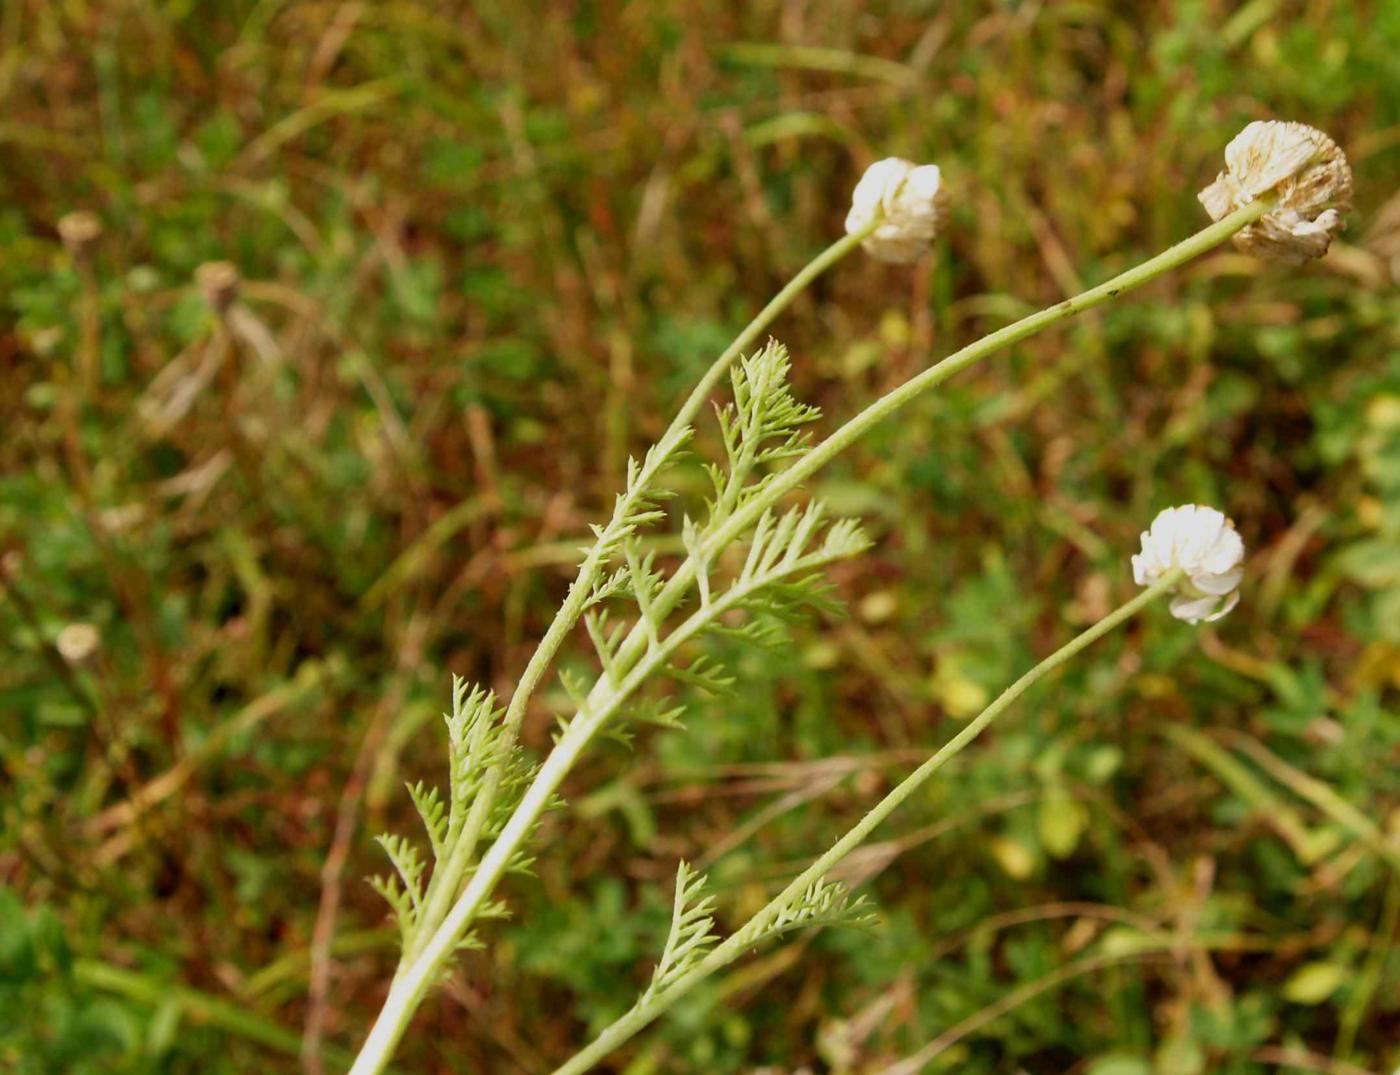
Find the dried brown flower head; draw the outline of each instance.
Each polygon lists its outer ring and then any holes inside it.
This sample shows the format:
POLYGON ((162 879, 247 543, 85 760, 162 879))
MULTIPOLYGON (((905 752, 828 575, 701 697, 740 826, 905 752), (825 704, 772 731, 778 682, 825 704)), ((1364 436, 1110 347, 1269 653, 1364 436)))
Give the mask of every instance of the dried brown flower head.
POLYGON ((219 315, 226 314, 237 297, 240 280, 240 275, 236 266, 226 261, 214 261, 201 264, 196 269, 194 275, 195 281, 201 290, 208 305, 219 315))
POLYGON ((1351 203, 1352 175, 1345 155, 1329 136, 1307 125, 1293 122, 1257 121, 1249 124, 1225 149, 1226 170, 1197 196, 1216 221, 1261 197, 1271 197, 1275 204, 1256 222, 1248 225, 1234 236, 1234 244, 1243 251, 1264 258, 1297 264, 1325 254, 1351 203))
POLYGON ((57 230, 64 245, 74 257, 82 257, 101 236, 103 229, 101 220, 95 213, 85 210, 77 210, 66 214, 57 221, 57 230))

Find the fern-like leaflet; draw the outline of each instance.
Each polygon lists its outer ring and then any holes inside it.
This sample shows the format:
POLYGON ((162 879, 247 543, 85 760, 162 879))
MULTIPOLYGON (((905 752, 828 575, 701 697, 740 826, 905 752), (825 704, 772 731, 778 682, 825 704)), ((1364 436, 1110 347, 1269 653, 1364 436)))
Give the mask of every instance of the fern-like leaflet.
MULTIPOLYGON (((831 608, 823 568, 866 549, 868 541, 853 520, 829 520, 821 503, 760 513, 749 526, 734 525, 735 513, 761 495, 782 464, 808 450, 804 427, 820 416, 817 409, 795 401, 788 384, 790 362, 783 346, 772 342, 736 364, 732 372, 733 403, 718 409, 726 465, 708 467, 713 489, 703 524, 684 517, 680 537, 687 556, 676 569, 642 546, 641 532, 667 518, 662 503, 672 495, 658 478, 683 453, 691 437, 689 426, 672 430, 639 460, 629 459, 626 489, 618 495, 610 522, 593 528, 594 539, 567 603, 574 611, 568 627, 581 619, 600 666, 595 677, 564 668, 558 677, 573 707, 560 720, 559 743, 568 738, 571 753, 599 731, 625 738, 638 721, 678 725, 681 707, 640 694, 644 682, 659 673, 714 693, 726 689, 732 680, 713 654, 694 649, 710 633, 726 633, 752 643, 772 645, 784 636, 780 624, 811 608, 831 608), (694 588, 699 605, 672 623, 694 588), (730 545, 746 546, 742 558, 728 556, 730 545)), ((455 679, 452 714, 448 715, 449 784, 446 796, 420 783, 408 789, 424 825, 433 861, 431 872, 418 849, 402 837, 381 838, 395 874, 374 882, 396 915, 408 954, 437 929, 466 881, 526 795, 538 770, 528 762, 492 693, 455 679)), ((677 918, 654 990, 713 942, 708 898, 700 895, 701 879, 683 865, 678 876, 677 918)), ((507 861, 498 855, 493 869, 525 869, 528 835, 553 793, 543 792, 530 805, 528 826, 512 834, 507 861)), ((478 904, 473 919, 504 912, 499 904, 478 904)), ((820 888, 811 895, 835 908, 833 892, 820 888)))
MULTIPOLYGON (((534 770, 518 747, 506 736, 494 694, 454 676, 451 714, 444 715, 448 736, 449 762, 449 791, 445 800, 438 789, 419 782, 408 787, 409 795, 423 823, 434 863, 439 866, 446 861, 466 822, 475 798, 489 771, 500 772, 502 792, 497 797, 483 827, 483 835, 493 839, 508 817, 534 770)), ((405 837, 385 833, 377 838, 394 868, 394 875, 372 878, 370 884, 389 902, 406 948, 416 935, 437 871, 426 885, 427 864, 419 848, 405 837)), ((483 911, 483 917, 501 917, 505 908, 493 903, 483 911)), ((523 859, 513 866, 523 869, 527 862, 523 859)))
POLYGON ((704 956, 720 939, 713 931, 714 898, 705 894, 706 878, 692 869, 684 860, 678 866, 671 924, 663 951, 648 987, 637 1002, 639 1006, 646 1003, 656 994, 663 991, 702 960, 704 956))
MULTIPOLYGON (((748 550, 740 573, 727 581, 714 570, 726 551, 713 543, 735 511, 760 492, 773 475, 771 467, 806 451, 805 426, 820 416, 818 409, 795 401, 789 386, 790 361, 785 347, 773 341, 737 363, 732 372, 733 401, 717 410, 726 463, 707 466, 713 490, 703 525, 686 515, 680 535, 691 567, 702 613, 722 601, 745 615, 740 619, 715 617, 705 624, 705 632, 724 633, 769 647, 784 637, 777 622, 790 620, 806 609, 832 609, 822 571, 827 564, 863 551, 869 544, 855 521, 839 519, 828 525, 824 507, 818 502, 784 511, 763 513, 747 536, 748 550)), ((630 641, 639 630, 650 654, 662 646, 670 606, 662 606, 670 581, 653 554, 643 555, 633 533, 618 542, 615 551, 624 562, 595 584, 584 619, 605 680, 616 689, 629 669, 630 641), (616 599, 631 604, 633 613, 619 623, 605 606, 616 599)), ((669 676, 713 693, 726 689, 732 681, 711 655, 702 654, 687 660, 669 660, 664 667, 669 676)), ((564 685, 577 706, 589 695, 585 684, 576 678, 564 685)))
POLYGON ((873 907, 864 896, 851 896, 845 885, 835 881, 829 882, 819 878, 811 883, 797 900, 766 922, 756 920, 752 938, 745 938, 751 943, 756 944, 762 941, 779 937, 798 929, 816 926, 840 925, 866 928, 875 921, 873 907))

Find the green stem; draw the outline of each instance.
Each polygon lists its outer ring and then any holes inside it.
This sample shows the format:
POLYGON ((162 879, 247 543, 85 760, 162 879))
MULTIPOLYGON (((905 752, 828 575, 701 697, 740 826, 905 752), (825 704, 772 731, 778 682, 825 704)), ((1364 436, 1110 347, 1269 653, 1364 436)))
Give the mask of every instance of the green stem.
POLYGON ((866 407, 780 475, 760 496, 732 517, 709 541, 714 549, 724 548, 756 521, 763 511, 814 474, 875 426, 918 397, 955 374, 1003 348, 1019 342, 1056 323, 1103 304, 1124 293, 1140 287, 1212 249, 1261 216, 1270 205, 1259 200, 1235 212, 1145 262, 1093 288, 996 331, 949 356, 866 407))
POLYGON ((980 714, 891 791, 855 825, 756 914, 672 985, 650 996, 604 1030, 595 1041, 555 1071, 554 1075, 579 1075, 620 1046, 691 991, 697 984, 751 950, 777 918, 796 904, 815 882, 820 881, 865 840, 873 830, 999 717, 1033 685, 1177 585, 1181 576, 1179 569, 1167 575, 1060 648, 1014 682, 980 714))
POLYGON ((783 289, 779 291, 707 370, 685 401, 672 422, 667 435, 672 435, 692 422, 718 383, 736 359, 750 348, 766 328, 821 274, 848 254, 874 231, 879 221, 873 221, 858 233, 845 235, 831 244, 796 274, 783 289))
MULTIPOLYGON (((747 503, 710 536, 702 555, 706 563, 754 525, 763 512, 814 474, 872 428, 921 395, 967 367, 1058 322, 1095 307, 1146 284, 1215 247, 1263 215, 1271 203, 1261 199, 1229 215, 1147 261, 1079 295, 1021 319, 957 351, 869 405, 765 486, 762 494, 747 503)), ((682 601, 695 577, 697 558, 693 555, 681 564, 653 601, 658 615, 667 615, 682 601)), ((633 630, 618 651, 618 662, 624 668, 639 655, 645 640, 640 627, 633 630)))
MULTIPOLYGON (((855 249, 875 228, 874 220, 865 229, 839 238, 811 260, 770 300, 710 366, 680 408, 658 445, 679 440, 729 368, 816 278, 855 249)), ((419 953, 460 894, 462 880, 474 858, 484 828, 495 805, 503 773, 495 769, 488 774, 446 862, 433 872, 425 895, 426 909, 411 948, 404 953, 405 964, 419 953)), ((601 539, 583 562, 562 606, 520 676, 506 711, 504 750, 513 749, 529 702, 582 613, 594 582, 606 565, 595 552, 606 545, 601 539)), ((618 504, 608 528, 620 527, 630 505, 618 504)), ((645 491, 651 480, 639 483, 638 492, 645 491)))
POLYGON ((784 558, 769 570, 761 571, 695 611, 663 639, 651 645, 646 654, 616 686, 604 675, 549 754, 501 833, 483 857, 461 897, 443 921, 418 948, 415 958, 403 960, 381 1011, 351 1071, 351 1075, 368 1075, 382 1070, 426 992, 456 949, 479 907, 485 902, 584 749, 646 681, 667 665, 681 647, 769 586, 788 580, 805 577, 844 555, 842 550, 823 547, 791 560, 784 558))
MULTIPOLYGON (((1261 199, 1233 213, 1147 261, 1082 294, 1020 320, 951 355, 866 408, 764 488, 763 492, 735 513, 708 539, 708 546, 684 560, 653 601, 657 617, 664 617, 678 606, 695 581, 697 568, 756 524, 761 514, 878 422, 967 366, 1044 328, 1143 285, 1206 252, 1262 216, 1270 205, 1261 199)), ((436 973, 491 892, 495 880, 483 885, 486 873, 479 869, 438 926, 422 928, 413 978, 423 980, 417 971, 431 952, 436 973)), ((405 960, 351 1075, 373 1075, 381 1071, 421 999, 422 990, 415 988, 407 999, 398 989, 407 971, 405 960)), ((545 671, 566 634, 581 613, 588 589, 582 569, 566 603, 527 669, 506 716, 513 733, 523 715, 523 701, 545 671)), ((530 829, 515 822, 535 806, 530 788, 488 854, 512 857, 530 829)), ((692 417, 738 350, 737 346, 719 358, 681 409, 671 429, 692 417)), ((625 676, 644 655, 649 641, 645 624, 639 622, 623 642, 616 656, 618 674, 625 676)), ((569 740, 567 757, 559 760, 566 741, 560 740, 540 770, 561 778, 587 744, 569 740)), ((788 285, 736 342, 754 339, 781 297, 791 302, 788 285)), ((847 253, 862 236, 847 236, 826 251, 847 253)), ((446 902, 443 892, 455 893, 456 880, 432 894, 430 903, 446 902)), ((484 820, 487 811, 474 808, 473 815, 484 820)), ((604 676, 593 693, 604 689, 604 676)), ((798 278, 810 279, 806 269, 798 278)))

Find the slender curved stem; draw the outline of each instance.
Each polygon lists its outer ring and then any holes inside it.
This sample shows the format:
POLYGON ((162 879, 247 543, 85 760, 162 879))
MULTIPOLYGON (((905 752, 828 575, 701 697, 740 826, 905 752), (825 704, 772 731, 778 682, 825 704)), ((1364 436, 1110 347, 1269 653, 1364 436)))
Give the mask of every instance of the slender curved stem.
MULTIPOLYGON (((1271 205, 1261 199, 1221 219, 1158 255, 1096 287, 1009 325, 954 353, 864 409, 778 477, 711 535, 698 560, 706 561, 753 526, 762 513, 883 419, 962 369, 1049 326, 1144 285, 1218 245, 1261 216, 1271 205)), ((383 1069, 427 987, 494 888, 480 868, 436 928, 425 926, 412 963, 405 961, 350 1075, 373 1075, 383 1069), (406 994, 398 988, 408 978, 420 984, 406 994)), ((680 604, 696 580, 697 554, 691 553, 652 601, 658 617, 665 616, 680 604)), ((516 824, 517 819, 543 807, 532 800, 532 785, 486 857, 502 855, 502 864, 512 858, 532 826, 516 824)), ((626 676, 647 651, 648 635, 644 623, 638 623, 623 642, 614 660, 619 675, 626 676)), ((568 740, 559 741, 539 771, 559 781, 588 743, 568 740)), ((701 386, 707 393, 738 351, 728 357, 721 356, 683 407, 680 415, 693 415, 703 401, 701 386)), ((544 643, 530 663, 534 685, 550 663, 568 628, 561 628, 547 653, 544 643)), ((581 613, 587 589, 581 574, 569 596, 578 598, 573 617, 581 613)), ((775 304, 771 302, 740 338, 757 336, 759 322, 775 304)), ((827 250, 848 252, 859 238, 850 235, 827 250)), ((517 711, 514 697, 507 719, 518 723, 523 716, 523 701, 517 711)), ((564 622, 563 609, 547 638, 564 622)), ((605 676, 593 693, 603 689, 605 676)))
POLYGON ((682 646, 744 604, 757 592, 782 581, 810 575, 844 554, 822 547, 802 556, 781 560, 770 569, 758 573, 697 610, 671 632, 651 646, 642 660, 615 686, 606 675, 557 742, 506 825, 475 870, 462 897, 418 951, 418 956, 402 965, 379 1016, 351 1071, 351 1075, 380 1071, 441 966, 454 951, 476 911, 485 902, 583 750, 643 684, 664 667, 682 646))
POLYGON ((722 548, 755 522, 762 511, 805 481, 880 422, 948 378, 1005 347, 1015 344, 1058 322, 1098 306, 1150 282, 1215 247, 1264 214, 1270 204, 1262 200, 1251 203, 1156 256, 1106 282, 994 332, 954 353, 875 401, 798 460, 765 490, 765 495, 744 508, 710 539, 715 547, 722 548))
MULTIPOLYGON (((1260 200, 1242 208, 1147 261, 1091 289, 994 332, 952 354, 866 407, 797 461, 766 488, 763 496, 753 499, 709 539, 713 549, 722 549, 755 523, 764 510, 809 478, 881 421, 957 373, 1001 349, 1021 341, 1058 322, 1095 307, 1146 284, 1215 247, 1264 214, 1270 203, 1260 200)), ((662 613, 674 607, 684 595, 693 576, 693 563, 687 560, 658 595, 657 607, 662 613)), ((624 647, 624 655, 641 640, 630 637, 624 647)))
POLYGON ((841 260, 872 233, 879 222, 875 219, 857 233, 844 235, 826 248, 793 277, 754 318, 705 373, 682 405, 670 426, 668 435, 691 423, 719 381, 737 358, 751 347, 765 329, 824 271, 841 260))
MULTIPOLYGON (((433 872, 425 898, 425 910, 411 947, 402 954, 401 969, 417 956, 439 926, 458 896, 463 876, 474 858, 481 834, 494 807, 504 773, 499 767, 488 773, 446 861, 433 872)), ((602 558, 598 552, 603 543, 599 541, 583 562, 562 606, 529 661, 513 694, 504 718, 506 727, 505 750, 513 749, 528 701, 568 634, 576 624, 586 602, 592 585, 602 566, 602 558)))
POLYGON ((1061 647, 1011 684, 1000 696, 891 791, 856 824, 739 929, 669 987, 654 993, 608 1027, 588 1046, 555 1071, 554 1075, 579 1075, 651 1023, 706 978, 731 963, 764 939, 768 927, 785 911, 797 904, 809 888, 865 841, 873 830, 999 717, 1033 685, 1176 586, 1181 576, 1179 569, 1167 575, 1061 647))
MULTIPOLYGON (((878 222, 874 221, 856 233, 844 235, 815 256, 765 305, 704 373, 657 444, 664 444, 679 439, 730 367, 817 277, 844 258, 871 233, 878 222)), ((411 948, 404 953, 404 964, 420 953, 459 895, 463 877, 474 858, 483 831, 500 792, 501 771, 489 772, 446 862, 433 872, 425 896, 426 908, 411 948)), ((507 730, 506 749, 514 746, 531 697, 553 662, 565 639, 577 624, 595 579, 606 565, 596 551, 606 545, 601 539, 582 563, 564 601, 521 674, 505 713, 504 723, 507 730)), ((608 528, 620 526, 630 505, 619 503, 608 528)), ((644 492, 655 478, 655 474, 639 483, 638 492, 644 492)))
MULTIPOLYGON (((878 424, 924 393, 973 364, 1056 323, 1100 305, 1148 283, 1217 246, 1263 215, 1272 204, 1262 198, 1236 211, 1150 259, 1085 292, 1014 322, 963 348, 873 402, 770 482, 761 497, 755 497, 710 536, 701 557, 707 561, 754 525, 761 514, 878 424)), ((682 562, 652 602, 659 615, 665 616, 683 600, 694 580, 697 567, 695 555, 682 562)), ((639 655, 646 640, 639 624, 620 647, 617 660, 624 669, 639 655)))

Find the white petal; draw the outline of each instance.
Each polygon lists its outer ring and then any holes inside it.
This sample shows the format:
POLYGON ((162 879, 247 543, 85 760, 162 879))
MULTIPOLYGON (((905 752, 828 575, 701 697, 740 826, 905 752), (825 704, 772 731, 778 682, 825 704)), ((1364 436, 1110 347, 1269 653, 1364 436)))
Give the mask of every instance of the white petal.
POLYGON ((1131 556, 1131 564, 1135 583, 1140 586, 1147 586, 1161 574, 1153 568, 1146 553, 1138 554, 1131 556))
POLYGON ((1244 189, 1256 196, 1272 189, 1307 166, 1318 149, 1317 137, 1320 133, 1302 124, 1281 122, 1256 121, 1247 125, 1226 147, 1225 156, 1227 167, 1244 189))
POLYGON ((930 202, 938 193, 941 186, 941 172, 938 166, 930 164, 917 167, 908 175, 908 189, 923 202, 930 202))
POLYGON ((1228 593, 1237 588, 1243 577, 1243 568, 1236 568, 1230 571, 1218 574, 1210 573, 1191 575, 1191 582, 1196 588, 1206 594, 1220 596, 1228 593))
POLYGON ((1199 192, 1197 197, 1213 220, 1220 220, 1236 208, 1239 197, 1237 190, 1227 173, 1222 172, 1215 181, 1199 192))
POLYGON ((1224 604, 1216 611, 1212 614, 1205 617, 1205 622, 1213 622, 1219 620, 1231 611, 1238 603, 1240 599, 1240 595, 1237 590, 1225 598, 1224 604))
POLYGON ((1170 603, 1169 608, 1173 616, 1186 622, 1194 624, 1211 617, 1212 612, 1220 602, 1220 597, 1211 596, 1200 598, 1194 598, 1183 595, 1176 595, 1170 603))

